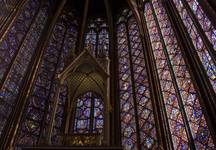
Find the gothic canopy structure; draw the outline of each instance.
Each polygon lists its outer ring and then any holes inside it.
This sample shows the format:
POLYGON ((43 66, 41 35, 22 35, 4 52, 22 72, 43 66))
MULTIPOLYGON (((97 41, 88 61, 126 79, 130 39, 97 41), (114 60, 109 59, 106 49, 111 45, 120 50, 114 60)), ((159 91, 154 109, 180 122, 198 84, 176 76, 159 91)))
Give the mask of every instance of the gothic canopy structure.
POLYGON ((149 149, 156 150, 216 150, 216 0, 210 0, 0 0, 0 150, 7 150, 59 149, 144 150, 149 149))

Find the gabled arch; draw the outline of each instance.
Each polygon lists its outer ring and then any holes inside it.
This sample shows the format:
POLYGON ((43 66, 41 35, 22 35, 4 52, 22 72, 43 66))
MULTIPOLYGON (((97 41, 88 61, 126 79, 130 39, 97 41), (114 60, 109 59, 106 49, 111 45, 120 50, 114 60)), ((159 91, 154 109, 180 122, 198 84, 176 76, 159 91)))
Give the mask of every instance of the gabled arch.
MULTIPOLYGON (((101 99, 103 99, 104 107, 104 128, 108 129, 101 133, 104 138, 103 143, 105 143, 109 142, 109 115, 110 105, 108 93, 109 93, 108 85, 109 77, 108 69, 107 67, 109 66, 107 60, 102 60, 106 63, 102 64, 98 62, 98 60, 86 49, 84 49, 74 60, 58 75, 59 81, 60 79, 60 84, 66 83, 68 90, 68 97, 67 116, 66 116, 64 133, 69 135, 70 131, 71 117, 74 122, 73 112, 74 114, 76 106, 77 99, 80 95, 89 91, 91 91, 100 95, 101 99)), ((56 98, 58 98, 58 93, 57 96, 56 98)))

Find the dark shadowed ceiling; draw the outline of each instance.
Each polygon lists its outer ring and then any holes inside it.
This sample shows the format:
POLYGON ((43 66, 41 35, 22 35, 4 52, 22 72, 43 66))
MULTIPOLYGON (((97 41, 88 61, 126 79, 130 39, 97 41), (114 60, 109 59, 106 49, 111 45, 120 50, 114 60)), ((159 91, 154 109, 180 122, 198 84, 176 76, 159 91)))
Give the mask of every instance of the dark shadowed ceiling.
MULTIPOLYGON (((105 5, 104 0, 90 0, 89 7, 88 16, 94 17, 95 16, 106 16, 106 9, 105 5)), ((86 3, 86 0, 68 0, 68 4, 67 5, 72 7, 73 9, 77 10, 78 14, 81 16, 83 15, 85 3, 86 3)), ((117 13, 118 13, 120 8, 127 7, 127 0, 107 0, 110 5, 112 12, 113 15, 117 13)))

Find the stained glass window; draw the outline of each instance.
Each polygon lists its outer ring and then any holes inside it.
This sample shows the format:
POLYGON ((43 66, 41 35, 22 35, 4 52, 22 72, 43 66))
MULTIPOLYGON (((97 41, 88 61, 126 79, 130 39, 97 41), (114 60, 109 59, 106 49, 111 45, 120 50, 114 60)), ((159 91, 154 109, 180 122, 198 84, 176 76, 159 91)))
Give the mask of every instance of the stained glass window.
POLYGON ((94 19, 90 20, 87 31, 85 37, 85 48, 89 49, 89 50, 94 56, 99 57, 104 57, 109 55, 109 40, 108 27, 106 22, 100 18, 96 18, 98 19, 94 19))
POLYGON ((73 128, 73 133, 85 134, 86 133, 102 133, 104 124, 104 104, 102 98, 96 94, 92 92, 87 92, 79 97, 76 102, 75 115, 74 119, 75 117, 73 128))
POLYGON ((133 16, 131 11, 125 10, 119 20, 117 28, 117 39, 118 47, 119 67, 120 100, 121 120, 122 144, 125 149, 139 149, 140 146, 142 150, 143 149, 153 149, 157 147, 157 139, 154 118, 148 80, 145 64, 142 44, 137 24, 133 16))
MULTIPOLYGON (((58 84, 56 78, 58 73, 62 72, 66 66, 65 62, 67 57, 71 51, 75 46, 77 38, 77 21, 71 12, 64 12, 59 18, 52 32, 48 45, 45 50, 36 80, 33 87, 31 95, 28 100, 27 109, 25 113, 23 113, 23 122, 20 127, 18 136, 17 137, 17 144, 21 144, 34 145, 39 141, 39 137, 42 137, 46 135, 50 120, 50 116, 54 105, 53 101, 54 97, 58 84)), ((65 85, 62 91, 61 91, 59 99, 59 103, 56 116, 54 129, 52 137, 52 142, 55 144, 59 143, 57 135, 60 135, 63 119, 63 115, 66 99, 67 101, 67 88, 65 85)))
POLYGON ((175 149, 188 149, 191 145, 192 141, 193 143, 197 149, 213 149, 215 148, 201 107, 199 97, 195 89, 186 64, 182 55, 181 51, 182 51, 178 43, 174 32, 165 10, 162 5, 161 0, 152 0, 152 3, 145 4, 145 10, 144 14, 149 34, 156 66, 159 78, 165 106, 167 116, 171 135, 172 135, 173 145, 175 149), (191 136, 194 139, 191 141, 188 140, 191 136))
POLYGON ((86 41, 85 42, 86 46, 84 46, 90 50, 90 52, 92 52, 92 53, 95 57, 96 53, 96 41, 97 33, 92 29, 90 29, 86 36, 86 41))
POLYGON ((10 114, 16 101, 15 101, 22 85, 27 70, 34 54, 42 32, 46 23, 48 16, 48 8, 46 7, 42 8, 38 13, 35 19, 31 19, 37 11, 37 8, 39 4, 37 1, 30 1, 26 6, 23 11, 27 14, 25 19, 22 13, 13 27, 12 26, 12 31, 9 31, 8 36, 4 39, 0 45, 1 49, 1 53, 4 59, 0 64, 4 66, 3 70, 2 78, 5 72, 4 80, 1 85, 0 93, 1 105, 0 103, 1 111, 0 115, 2 119, 0 122, 1 126, 0 131, 0 135, 10 114), (15 51, 18 51, 13 61, 14 62, 10 62, 12 57, 15 53, 15 51), (34 20, 30 27, 32 27, 27 31, 28 26, 32 20, 34 20), (6 73, 6 69, 10 69, 7 71, 6 73))
POLYGON ((197 0, 185 0, 188 4, 189 8, 190 7, 199 23, 201 26, 207 37, 212 45, 215 51, 216 49, 216 29, 212 24, 208 17, 197 0))
POLYGON ((63 131, 62 128, 63 123, 66 113, 65 108, 66 110, 66 103, 68 100, 68 91, 66 83, 65 84, 61 90, 59 96, 59 101, 56 113, 55 120, 55 125, 52 133, 52 137, 51 142, 52 140, 53 145, 60 145, 61 143, 61 132, 63 131))
POLYGON ((8 69, 14 58, 18 52, 20 47, 24 40, 26 35, 28 32, 35 15, 36 15, 37 12, 39 7, 39 1, 37 0, 30 0, 25 6, 14 23, 8 31, 6 31, 5 35, 1 38, 0 43, 0 83, 2 83, 6 77, 6 72, 8 69))
MULTIPOLYGON (((203 39, 200 35, 200 33, 195 24, 193 20, 185 6, 185 2, 181 0, 173 0, 174 4, 175 4, 181 18, 188 32, 197 53, 205 70, 206 70, 208 77, 212 85, 215 92, 216 92, 216 66, 214 62, 214 57, 211 57, 211 53, 209 52, 207 47, 206 44, 203 39)), ((216 31, 207 17, 196 0, 188 0, 188 2, 191 6, 193 11, 199 22, 210 42, 214 48, 215 50, 216 36, 216 31)))
POLYGON ((98 38, 99 38, 98 43, 98 56, 101 57, 108 56, 109 48, 109 36, 107 28, 102 29, 99 33, 98 38))

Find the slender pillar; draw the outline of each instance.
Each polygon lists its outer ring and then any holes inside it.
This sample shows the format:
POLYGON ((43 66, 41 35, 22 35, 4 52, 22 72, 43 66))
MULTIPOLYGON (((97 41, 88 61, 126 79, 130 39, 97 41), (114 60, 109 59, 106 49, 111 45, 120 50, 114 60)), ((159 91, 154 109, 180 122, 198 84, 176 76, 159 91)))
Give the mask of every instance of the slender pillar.
POLYGON ((28 0, 20 0, 22 1, 18 2, 14 8, 11 9, 13 9, 12 11, 5 19, 1 20, 0 21, 0 42, 2 38, 5 34, 6 33, 10 30, 7 29, 11 29, 10 28, 13 24, 14 22, 17 18, 22 10, 23 6, 24 7, 28 0))
POLYGON ((109 101, 111 104, 113 109, 112 109, 110 117, 110 137, 111 137, 110 141, 112 145, 120 146, 121 144, 121 137, 120 118, 120 103, 118 93, 118 89, 119 83, 115 81, 118 81, 118 67, 115 66, 117 66, 118 58, 116 57, 117 55, 116 42, 117 40, 116 35, 114 29, 113 16, 109 0, 104 0, 106 11, 108 21, 109 33, 109 53, 110 62, 109 60, 110 66, 106 69, 110 70, 110 87, 111 87, 109 91, 110 96, 110 100, 109 101))
POLYGON ((86 25, 87 21, 88 13, 89 5, 89 1, 91 0, 86 0, 85 3, 84 14, 82 19, 82 23, 78 39, 79 43, 78 41, 78 50, 75 52, 80 53, 82 51, 84 43, 84 35, 86 27, 87 23, 86 25))
MULTIPOLYGON (((110 119, 111 119, 110 116, 111 107, 112 107, 110 104, 110 92, 111 94, 110 89, 110 77, 111 76, 107 77, 106 82, 106 103, 105 107, 106 105, 105 114, 105 126, 104 124, 105 129, 108 129, 106 130, 102 130, 106 132, 104 132, 105 140, 107 145, 111 145, 110 134, 111 136, 110 131, 111 133, 110 122, 111 122, 110 119)), ((107 59, 105 58, 103 59, 106 59, 107 67, 106 65, 107 69, 106 67, 107 70, 107 73, 110 74, 110 61, 108 57, 107 59)))
POLYGON ((52 134, 55 123, 55 119, 56 113, 58 106, 59 100, 59 96, 61 89, 62 85, 59 80, 58 80, 56 92, 54 97, 54 101, 53 110, 51 114, 51 120, 49 124, 48 130, 47 137, 46 141, 49 142, 46 144, 51 145, 52 145, 51 138, 52 138, 52 134))

